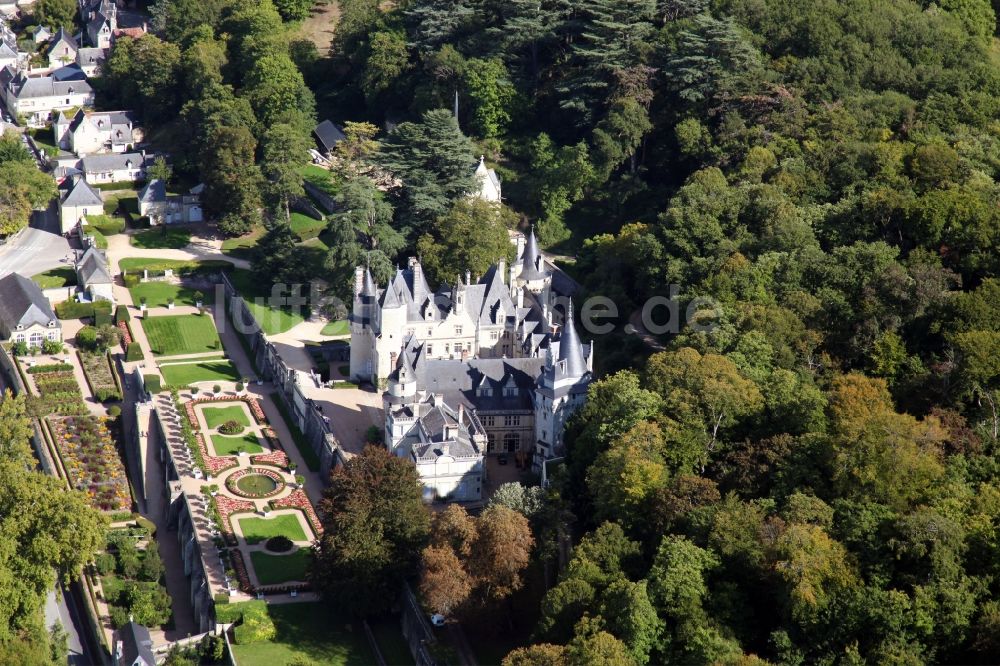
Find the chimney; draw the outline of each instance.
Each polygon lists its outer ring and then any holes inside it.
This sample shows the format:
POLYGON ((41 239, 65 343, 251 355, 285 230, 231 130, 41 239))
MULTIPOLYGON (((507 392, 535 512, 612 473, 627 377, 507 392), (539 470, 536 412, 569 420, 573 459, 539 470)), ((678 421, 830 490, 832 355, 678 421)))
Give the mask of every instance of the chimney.
POLYGON ((458 417, 458 422, 460 426, 464 421, 465 414, 464 409, 464 404, 460 404, 459 406, 458 417))
POLYGON ((525 245, 526 240, 523 233, 518 233, 516 240, 516 255, 518 259, 522 257, 525 245))
POLYGON ((359 296, 361 292, 363 287, 364 275, 364 270, 361 266, 357 266, 355 270, 354 281, 354 295, 355 297, 359 296))
POLYGON ((471 285, 471 271, 467 270, 466 269, 465 276, 465 284, 467 285, 471 285))
POLYGON ((502 282, 503 282, 507 279, 506 272, 506 263, 504 259, 500 259, 498 263, 497 268, 498 273, 502 282))

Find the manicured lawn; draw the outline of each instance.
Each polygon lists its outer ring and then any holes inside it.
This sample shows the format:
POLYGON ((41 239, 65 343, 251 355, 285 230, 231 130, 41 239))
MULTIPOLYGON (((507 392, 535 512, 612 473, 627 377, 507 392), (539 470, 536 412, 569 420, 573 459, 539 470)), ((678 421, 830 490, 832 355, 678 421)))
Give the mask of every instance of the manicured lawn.
POLYGON ((157 228, 131 235, 131 244, 135 247, 145 249, 181 249, 190 244, 191 232, 186 229, 181 229, 164 225, 157 228))
POLYGON ((239 521, 245 540, 250 544, 256 544, 275 536, 284 536, 294 541, 305 541, 307 537, 295 515, 277 515, 269 518, 251 517, 235 518, 239 521))
POLYGON ((300 549, 290 554, 278 555, 257 551, 251 552, 251 561, 261 585, 277 584, 294 581, 306 581, 306 569, 311 557, 311 551, 307 549, 300 549))
POLYGON ((249 495, 256 496, 263 496, 274 492, 278 487, 277 482, 266 475, 260 474, 250 474, 240 478, 236 482, 236 487, 241 491, 249 495))
POLYGON ((268 335, 276 335, 289 330, 303 321, 307 311, 306 306, 300 306, 297 311, 276 308, 269 305, 272 295, 271 291, 272 285, 264 283, 249 270, 234 270, 230 276, 234 286, 245 300, 251 312, 261 328, 268 335))
POLYGON ((243 407, 239 405, 233 405, 222 407, 203 407, 202 410, 206 421, 207 427, 211 429, 216 428, 229 421, 235 421, 246 427, 250 427, 250 421, 243 407))
POLYGON ((29 131, 38 149, 45 150, 47 156, 51 157, 56 156, 60 152, 54 141, 54 131, 50 128, 38 128, 29 131))
POLYGON ((290 222, 290 228, 300 239, 305 240, 316 237, 326 226, 326 220, 317 220, 301 213, 292 212, 290 222))
POLYGON ((297 659, 327 666, 369 666, 375 662, 362 630, 355 626, 352 631, 343 614, 338 614, 326 604, 321 602, 267 605, 268 613, 277 628, 277 636, 271 641, 242 645, 233 645, 232 650, 240 666, 272 666, 292 663, 297 659))
POLYGON ((232 268, 232 262, 221 260, 192 261, 163 259, 141 258, 124 258, 119 261, 119 270, 131 273, 146 270, 160 272, 170 269, 176 273, 185 272, 191 272, 197 269, 212 270, 216 271, 221 268, 227 270, 232 268))
POLYGON ((105 236, 121 233, 124 229, 125 225, 124 219, 107 215, 88 215, 87 220, 88 224, 91 228, 96 229, 105 236))
POLYGON ((261 237, 264 235, 265 229, 261 226, 257 226, 254 230, 245 235, 224 240, 221 247, 223 253, 242 258, 249 258, 261 237))
POLYGON ((330 171, 314 164, 310 164, 302 167, 300 171, 304 179, 332 196, 336 196, 337 192, 334 186, 330 171))
POLYGON ((347 335, 351 332, 348 320, 341 320, 339 321, 331 322, 324 326, 321 332, 322 335, 333 336, 347 335))
POLYGON ((216 434, 211 436, 212 443, 217 455, 224 456, 237 455, 242 451, 252 454, 262 453, 263 450, 254 434, 249 433, 241 436, 225 436, 216 434))
POLYGON ((108 245, 107 239, 99 229, 88 224, 83 226, 83 230, 85 234, 93 236, 95 239, 95 244, 98 249, 107 249, 108 245))
MULTIPOLYGON (((169 299, 173 298, 175 305, 182 305, 195 306, 196 302, 194 296, 197 290, 165 282, 144 282, 130 288, 133 304, 140 304, 143 297, 147 299, 146 303, 148 307, 166 307, 169 299)), ((203 302, 207 304, 214 302, 214 290, 202 290, 203 302)))
POLYGON ((117 191, 113 193, 103 195, 104 205, 104 210, 106 215, 112 216, 118 213, 119 206, 126 211, 134 215, 138 215, 138 208, 137 193, 134 191, 117 191))
POLYGON ((154 355, 163 356, 194 354, 222 350, 222 345, 211 316, 188 314, 169 316, 145 317, 141 319, 141 324, 145 332, 154 355))
POLYGON ((198 382, 239 381, 239 374, 233 364, 225 360, 206 360, 190 363, 162 365, 160 369, 163 376, 169 386, 186 386, 198 382))
POLYGON ((40 288, 45 289, 76 285, 77 279, 74 269, 69 267, 59 267, 33 276, 32 279, 40 288))
POLYGON ((296 447, 310 471, 318 471, 320 467, 320 461, 317 455, 299 429, 297 423, 294 421, 281 397, 276 394, 272 394, 273 401, 292 435, 293 441, 296 447))

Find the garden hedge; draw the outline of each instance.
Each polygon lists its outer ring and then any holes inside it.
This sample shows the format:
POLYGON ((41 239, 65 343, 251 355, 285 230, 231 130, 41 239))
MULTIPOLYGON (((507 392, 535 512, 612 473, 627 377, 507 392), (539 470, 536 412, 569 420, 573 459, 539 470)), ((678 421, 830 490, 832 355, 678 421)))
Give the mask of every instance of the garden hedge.
POLYGON ((111 301, 98 301, 94 303, 79 303, 75 301, 69 300, 58 304, 55 307, 56 314, 59 319, 64 320, 80 319, 90 317, 94 317, 98 314, 110 315, 111 311, 111 301))
POLYGON ((134 341, 128 344, 126 352, 126 362, 142 361, 144 357, 141 347, 138 342, 134 341))
POLYGON ((123 305, 117 305, 115 312, 115 322, 127 322, 131 320, 131 316, 127 306, 123 305))
POLYGON ((157 375, 150 374, 142 376, 147 390, 151 394, 155 394, 161 392, 162 388, 160 377, 157 375))
POLYGON ((37 374, 57 372, 74 372, 74 366, 66 363, 56 363, 54 364, 36 365, 27 369, 28 374, 37 374))

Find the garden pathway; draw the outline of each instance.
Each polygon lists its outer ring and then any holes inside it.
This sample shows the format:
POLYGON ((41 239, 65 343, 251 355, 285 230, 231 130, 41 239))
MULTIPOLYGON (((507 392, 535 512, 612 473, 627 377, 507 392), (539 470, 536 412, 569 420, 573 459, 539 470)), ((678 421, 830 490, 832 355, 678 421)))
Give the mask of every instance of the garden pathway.
POLYGON ((223 253, 221 249, 222 244, 221 240, 192 236, 191 243, 183 249, 147 249, 137 248, 131 245, 129 234, 117 234, 108 237, 107 255, 112 268, 117 271, 119 260, 126 258, 146 258, 154 260, 202 261, 209 260, 219 260, 231 262, 236 268, 250 269, 250 261, 232 257, 223 253))

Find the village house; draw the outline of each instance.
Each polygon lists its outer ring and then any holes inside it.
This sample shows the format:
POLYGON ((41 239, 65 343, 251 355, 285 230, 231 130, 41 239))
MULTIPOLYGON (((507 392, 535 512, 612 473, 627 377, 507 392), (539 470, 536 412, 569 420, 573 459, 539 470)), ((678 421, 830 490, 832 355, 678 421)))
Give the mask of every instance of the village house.
POLYGON ((129 111, 116 111, 88 112, 78 110, 72 117, 60 112, 53 124, 55 138, 59 147, 81 156, 90 154, 113 153, 125 153, 131 151, 142 138, 142 131, 136 126, 133 113, 129 111))
POLYGON ((68 190, 61 192, 59 204, 59 213, 61 232, 66 234, 72 231, 84 217, 96 215, 103 215, 104 211, 103 202, 99 194, 83 177, 75 176, 70 179, 70 185, 68 190))
POLYGON ((54 69, 76 61, 77 57, 77 53, 80 47, 75 38, 63 28, 59 29, 50 41, 49 48, 47 56, 49 69, 54 69))
POLYGON ((76 59, 76 63, 85 74, 87 78, 97 76, 100 72, 100 68, 107 58, 109 52, 109 48, 83 47, 78 50, 76 59))
POLYGON ((41 347, 45 340, 62 341, 62 328, 48 300, 38 286, 31 280, 17 273, 11 273, 0 280, 0 339, 13 343, 22 342, 31 347, 41 347))
POLYGON ((77 277, 77 284, 87 300, 91 301, 104 300, 114 303, 113 280, 109 267, 108 260, 104 252, 95 246, 91 246, 79 256, 75 264, 75 270, 77 277))
POLYGON ((129 622, 113 632, 113 640, 114 647, 112 657, 114 666, 155 666, 157 662, 153 648, 153 643, 149 629, 134 622, 130 618, 129 622))
POLYGON ((50 76, 40 77, 26 77, 23 72, 14 72, 12 68, 6 67, 0 73, 0 93, 9 112, 15 117, 22 117, 29 126, 42 126, 46 124, 53 113, 77 107, 90 106, 94 104, 94 91, 86 81, 59 81, 50 76))
POLYGON ((93 185, 109 183, 130 183, 140 181, 145 179, 146 168, 152 164, 152 160, 143 153, 109 153, 103 154, 85 155, 80 161, 78 168, 82 173, 87 182, 93 185))
POLYGON ((314 135, 317 140, 317 144, 320 148, 323 155, 329 157, 333 152, 337 144, 346 138, 341 128, 328 119, 318 124, 314 129, 314 135))
POLYGON ((166 183, 159 179, 153 179, 139 192, 138 203, 140 216, 148 217, 151 225, 187 223, 194 223, 203 221, 203 217, 200 199, 200 193, 204 186, 198 185, 191 189, 188 194, 179 195, 167 193, 166 183))

